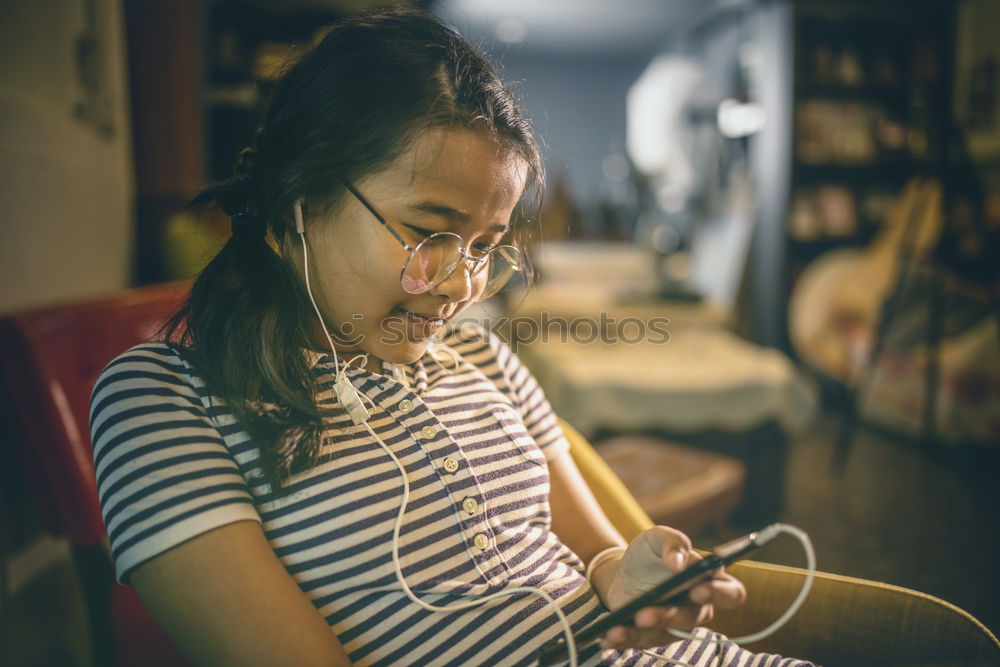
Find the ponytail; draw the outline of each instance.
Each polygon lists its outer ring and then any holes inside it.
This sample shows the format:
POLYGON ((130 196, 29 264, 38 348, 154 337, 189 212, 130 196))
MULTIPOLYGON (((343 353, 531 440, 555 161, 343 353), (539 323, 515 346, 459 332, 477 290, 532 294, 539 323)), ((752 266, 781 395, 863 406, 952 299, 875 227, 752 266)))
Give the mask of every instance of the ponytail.
POLYGON ((254 199, 256 189, 249 149, 243 153, 235 176, 203 191, 189 205, 198 207, 215 203, 232 218, 232 235, 193 283, 187 304, 166 325, 163 334, 166 340, 179 339, 183 356, 199 371, 214 394, 223 400, 259 447, 261 458, 259 475, 276 493, 289 475, 309 467, 315 460, 323 414, 314 403, 315 386, 304 350, 309 341, 309 302, 289 261, 278 254, 267 240, 267 223, 254 199))

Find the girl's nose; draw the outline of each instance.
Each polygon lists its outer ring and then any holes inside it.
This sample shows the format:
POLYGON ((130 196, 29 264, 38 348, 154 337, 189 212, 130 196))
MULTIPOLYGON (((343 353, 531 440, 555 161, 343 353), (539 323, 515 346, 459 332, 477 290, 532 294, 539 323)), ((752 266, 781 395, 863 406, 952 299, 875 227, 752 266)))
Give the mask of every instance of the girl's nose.
POLYGON ((460 302, 473 299, 476 295, 482 292, 484 285, 485 271, 474 272, 476 262, 469 258, 463 258, 456 266, 450 275, 428 292, 438 296, 443 296, 450 302, 460 302))

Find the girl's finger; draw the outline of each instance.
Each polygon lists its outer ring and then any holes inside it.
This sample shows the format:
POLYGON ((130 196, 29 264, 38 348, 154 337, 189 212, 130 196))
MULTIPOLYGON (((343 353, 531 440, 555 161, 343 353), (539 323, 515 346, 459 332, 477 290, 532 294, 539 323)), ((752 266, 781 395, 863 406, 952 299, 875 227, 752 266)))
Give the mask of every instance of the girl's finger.
POLYGON ((680 531, 664 526, 658 525, 643 532, 640 536, 649 553, 657 558, 663 558, 670 552, 675 550, 686 555, 692 551, 692 545, 688 536, 680 531))
POLYGON ((742 583, 729 575, 722 575, 698 584, 691 589, 688 596, 693 603, 700 604, 714 604, 724 609, 733 609, 738 607, 746 601, 746 590, 742 583))
POLYGON ((679 606, 649 607, 642 609, 636 614, 634 623, 637 629, 644 630, 667 627, 674 627, 685 631, 694 627, 698 621, 701 611, 701 605, 684 604, 679 606))

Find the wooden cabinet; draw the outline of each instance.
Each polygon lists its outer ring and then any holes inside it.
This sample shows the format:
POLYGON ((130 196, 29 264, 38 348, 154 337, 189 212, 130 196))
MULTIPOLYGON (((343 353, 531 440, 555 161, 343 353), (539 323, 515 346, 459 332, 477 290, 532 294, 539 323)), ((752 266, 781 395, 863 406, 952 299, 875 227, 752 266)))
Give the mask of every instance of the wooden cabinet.
POLYGON ((293 4, 286 8, 274 2, 237 0, 218 0, 207 5, 204 47, 205 69, 204 115, 206 131, 205 154, 205 171, 209 181, 221 180, 231 174, 240 150, 250 144, 273 79, 287 60, 295 58, 301 49, 310 43, 317 30, 343 16, 335 2, 325 3, 314 8, 305 3, 293 4))
POLYGON ((789 288, 805 265, 831 248, 865 245, 878 233, 888 207, 896 200, 905 182, 915 175, 932 173, 940 166, 943 123, 947 121, 952 40, 952 2, 860 2, 833 0, 811 0, 793 3, 794 66, 791 188, 788 205, 786 236, 789 288))

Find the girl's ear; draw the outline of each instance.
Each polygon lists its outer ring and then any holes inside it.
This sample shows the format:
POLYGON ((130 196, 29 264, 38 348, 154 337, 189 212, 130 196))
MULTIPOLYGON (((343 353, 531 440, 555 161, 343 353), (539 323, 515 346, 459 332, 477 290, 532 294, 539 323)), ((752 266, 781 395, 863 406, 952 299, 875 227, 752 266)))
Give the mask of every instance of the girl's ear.
POLYGON ((304 234, 304 225, 302 209, 302 198, 300 197, 293 203, 293 210, 296 227, 296 232, 300 234, 304 234))

